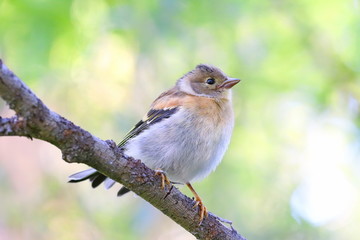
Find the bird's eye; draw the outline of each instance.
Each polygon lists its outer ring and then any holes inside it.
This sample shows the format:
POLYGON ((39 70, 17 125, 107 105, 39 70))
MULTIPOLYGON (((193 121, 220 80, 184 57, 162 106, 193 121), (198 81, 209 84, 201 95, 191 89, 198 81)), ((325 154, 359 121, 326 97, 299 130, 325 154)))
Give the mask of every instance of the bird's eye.
POLYGON ((215 79, 213 78, 208 78, 206 81, 207 84, 211 85, 215 83, 215 79))

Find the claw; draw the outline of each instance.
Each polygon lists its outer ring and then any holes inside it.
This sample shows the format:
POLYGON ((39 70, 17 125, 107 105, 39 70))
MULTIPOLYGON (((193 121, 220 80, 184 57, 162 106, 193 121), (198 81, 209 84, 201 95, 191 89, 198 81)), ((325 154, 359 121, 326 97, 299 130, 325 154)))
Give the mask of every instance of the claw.
POLYGON ((193 207, 194 208, 198 206, 199 208, 199 217, 200 219, 199 224, 200 226, 204 218, 208 217, 208 213, 207 209, 204 205, 201 199, 199 197, 195 202, 195 203, 193 207))
POLYGON ((185 184, 187 185, 195 196, 195 203, 193 207, 193 208, 198 207, 199 207, 199 217, 200 219, 199 224, 200 226, 204 218, 208 217, 208 213, 207 209, 204 205, 201 199, 194 189, 193 188, 190 183, 185 184))
POLYGON ((172 184, 170 182, 170 181, 166 175, 165 172, 160 169, 156 169, 155 171, 155 175, 160 175, 162 179, 161 185, 161 189, 164 189, 165 188, 165 184, 168 185, 172 184))

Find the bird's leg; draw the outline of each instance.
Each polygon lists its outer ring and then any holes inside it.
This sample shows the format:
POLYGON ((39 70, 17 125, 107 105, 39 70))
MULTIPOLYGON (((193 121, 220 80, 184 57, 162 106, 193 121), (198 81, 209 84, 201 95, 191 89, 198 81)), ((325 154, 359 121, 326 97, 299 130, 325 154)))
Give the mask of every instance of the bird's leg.
POLYGON ((207 210, 198 194, 196 192, 190 183, 186 183, 186 184, 194 195, 195 197, 195 205, 193 206, 194 208, 198 206, 199 207, 199 211, 200 221, 199 225, 201 224, 204 218, 208 216, 208 214, 207 210))
POLYGON ((165 187, 165 184, 168 185, 172 184, 170 182, 170 181, 166 175, 165 172, 160 169, 156 169, 155 171, 155 175, 160 175, 162 179, 161 188, 162 189, 166 188, 165 187))

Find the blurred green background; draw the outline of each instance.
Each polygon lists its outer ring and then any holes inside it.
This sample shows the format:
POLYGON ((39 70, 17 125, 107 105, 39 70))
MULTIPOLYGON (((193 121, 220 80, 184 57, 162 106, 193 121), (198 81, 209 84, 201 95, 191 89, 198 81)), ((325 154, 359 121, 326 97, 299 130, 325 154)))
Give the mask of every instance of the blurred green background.
MULTIPOLYGON (((173 85, 176 80, 199 63, 209 63, 222 68, 229 76, 243 79, 233 92, 236 122, 231 144, 223 161, 214 173, 194 186, 211 212, 234 222, 234 227, 248 239, 360 239, 360 205, 360 143, 359 118, 360 80, 360 0, 279 0, 269 1, 251 0, 199 1, 149 0, 145 1, 87 0, 0 0, 0 57, 50 108, 99 137, 119 142, 124 135, 145 113, 153 99, 173 85)), ((0 145, 0 239, 186 239, 195 238, 143 200, 131 193, 121 198, 116 197, 117 187, 108 191, 101 188, 93 190, 88 183, 67 184, 67 175, 88 167, 62 162, 60 151, 48 143, 16 137, 1 137, 0 145)), ((0 100, 0 116, 7 117, 14 113, 0 100)), ((183 192, 190 196, 188 189, 182 188, 183 192)))

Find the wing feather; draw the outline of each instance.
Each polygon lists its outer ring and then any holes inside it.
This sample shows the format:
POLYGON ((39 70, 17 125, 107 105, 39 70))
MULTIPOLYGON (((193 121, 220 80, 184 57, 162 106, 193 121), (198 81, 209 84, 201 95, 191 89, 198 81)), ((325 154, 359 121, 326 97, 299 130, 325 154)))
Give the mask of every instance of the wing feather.
POLYGON ((140 121, 128 132, 124 138, 118 145, 119 147, 123 147, 128 141, 139 134, 145 130, 150 126, 163 120, 170 117, 172 115, 178 111, 179 107, 172 107, 174 108, 160 109, 151 109, 147 114, 145 119, 140 121))

